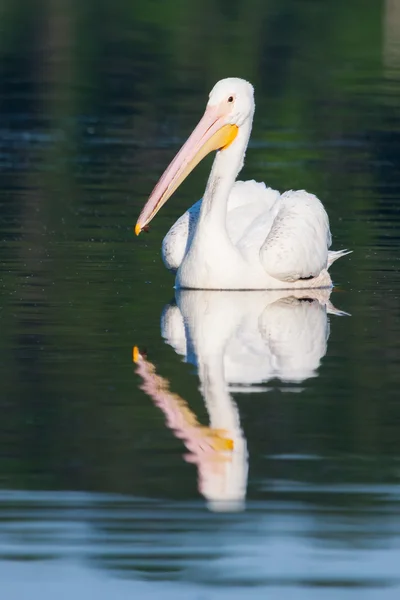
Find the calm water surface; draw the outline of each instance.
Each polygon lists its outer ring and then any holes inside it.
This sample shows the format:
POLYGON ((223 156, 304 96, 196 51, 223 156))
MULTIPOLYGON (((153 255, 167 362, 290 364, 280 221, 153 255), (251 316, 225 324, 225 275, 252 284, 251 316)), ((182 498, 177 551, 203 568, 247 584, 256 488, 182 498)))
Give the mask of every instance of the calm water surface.
POLYGON ((100 598, 244 598, 398 598, 400 587, 400 105, 400 1, 370 2, 249 1, 200 4, 149 1, 68 3, 19 1, 0 4, 0 252, 1 270, 0 575, 4 598, 86 598, 89 592, 100 598), (351 248, 354 253, 333 265, 334 291, 302 294, 190 292, 174 293, 172 278, 159 259, 162 236, 181 213, 202 195, 211 161, 205 161, 157 216, 149 234, 134 238, 132 227, 154 183, 202 113, 209 89, 220 78, 233 75, 249 78, 256 87, 256 118, 242 178, 262 180, 278 190, 306 188, 320 196, 329 213, 335 249, 351 248))

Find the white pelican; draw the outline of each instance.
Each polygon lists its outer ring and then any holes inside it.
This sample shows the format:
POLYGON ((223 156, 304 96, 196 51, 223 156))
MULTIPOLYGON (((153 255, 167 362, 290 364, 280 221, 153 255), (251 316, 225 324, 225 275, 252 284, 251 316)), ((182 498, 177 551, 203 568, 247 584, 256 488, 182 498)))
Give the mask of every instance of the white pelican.
POLYGON ((151 194, 138 219, 135 229, 137 235, 144 229, 163 205, 197 164, 211 151, 217 150, 203 199, 192 206, 172 227, 164 239, 162 247, 163 260, 168 269, 176 270, 176 287, 198 289, 279 289, 332 287, 332 282, 328 270, 335 260, 346 254, 347 250, 329 251, 331 237, 327 213, 317 197, 303 190, 286 192, 282 194, 254 181, 235 181, 244 163, 244 157, 250 135, 255 106, 253 86, 246 81, 236 78, 227 78, 218 82, 211 91, 204 115, 191 135, 164 173, 151 194))

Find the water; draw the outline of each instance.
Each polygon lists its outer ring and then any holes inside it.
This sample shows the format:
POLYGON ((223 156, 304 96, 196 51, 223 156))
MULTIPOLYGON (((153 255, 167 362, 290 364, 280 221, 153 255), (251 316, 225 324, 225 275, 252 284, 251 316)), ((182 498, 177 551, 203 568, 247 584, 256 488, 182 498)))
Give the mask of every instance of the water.
POLYGON ((400 2, 315 2, 303 0, 190 3, 162 2, 28 2, 0 3, 0 177, 1 275, 0 576, 7 599, 87 597, 88 590, 99 598, 261 598, 398 598, 400 586, 399 458, 400 258, 399 164, 400 160, 400 2), (202 195, 211 159, 201 164, 154 220, 149 235, 133 236, 132 227, 154 183, 204 110, 205 99, 215 81, 229 74, 249 78, 256 86, 256 118, 242 178, 262 180, 279 190, 306 188, 321 197, 329 213, 335 249, 350 247, 354 253, 333 265, 334 292, 303 298, 243 293, 174 295, 172 276, 162 266, 159 249, 163 235, 183 210, 202 195))

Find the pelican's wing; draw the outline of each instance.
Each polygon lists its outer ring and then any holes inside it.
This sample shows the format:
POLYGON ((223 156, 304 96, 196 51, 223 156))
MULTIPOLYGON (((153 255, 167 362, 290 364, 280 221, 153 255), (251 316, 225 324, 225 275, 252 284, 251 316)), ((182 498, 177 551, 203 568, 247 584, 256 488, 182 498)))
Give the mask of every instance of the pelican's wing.
MULTIPOLYGON (((328 266, 328 249, 331 244, 331 237, 328 216, 322 204, 317 197, 302 190, 285 192, 280 198, 279 209, 263 243, 260 247, 260 260, 267 273, 277 279, 283 281, 292 282, 303 278, 316 277, 328 266)), ((267 226, 271 223, 267 218, 267 226)), ((259 222, 258 228, 263 224, 259 222)))
POLYGON ((166 267, 174 271, 178 269, 187 251, 188 245, 196 227, 200 211, 202 200, 199 200, 186 211, 174 224, 163 239, 162 248, 162 258, 166 267))
MULTIPOLYGON (((259 183, 253 180, 245 182, 237 181, 234 185, 229 196, 227 210, 227 219, 226 223, 229 236, 234 244, 238 243, 252 224, 258 220, 262 215, 271 214, 271 210, 280 197, 279 192, 266 187, 264 183, 259 183)), ((168 269, 177 270, 181 263, 189 246, 191 238, 197 226, 202 200, 199 200, 186 211, 172 226, 165 237, 162 244, 162 257, 165 265, 168 269)))

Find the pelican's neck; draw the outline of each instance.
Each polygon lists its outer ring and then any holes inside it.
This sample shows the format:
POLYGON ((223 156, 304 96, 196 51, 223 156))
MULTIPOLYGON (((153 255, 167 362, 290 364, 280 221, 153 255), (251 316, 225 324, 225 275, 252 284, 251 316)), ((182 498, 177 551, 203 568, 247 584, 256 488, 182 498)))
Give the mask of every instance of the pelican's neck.
POLYGON ((251 130, 251 118, 239 127, 237 136, 228 148, 217 152, 202 202, 200 213, 189 247, 179 268, 176 283, 178 287, 191 288, 218 289, 231 289, 236 287, 237 277, 243 279, 246 275, 247 262, 232 241, 227 228, 227 207, 229 196, 237 175, 243 164, 244 156, 251 130))
POLYGON ((238 174, 243 166, 244 162, 244 158, 251 131, 252 123, 252 118, 248 118, 238 129, 238 133, 235 139, 226 149, 218 151, 214 160, 204 195, 200 215, 199 223, 200 229, 206 222, 208 227, 212 225, 216 226, 219 233, 226 225, 226 216, 228 199, 238 174))

